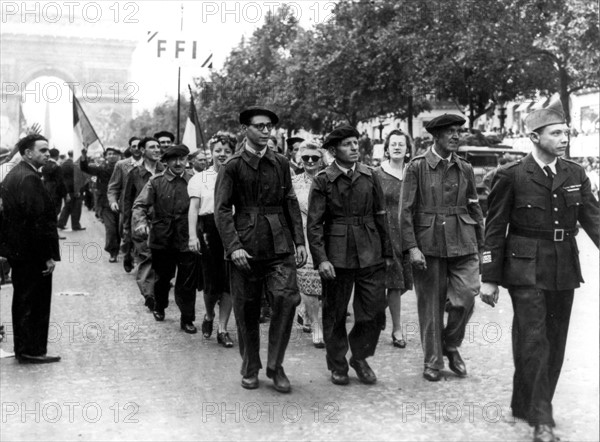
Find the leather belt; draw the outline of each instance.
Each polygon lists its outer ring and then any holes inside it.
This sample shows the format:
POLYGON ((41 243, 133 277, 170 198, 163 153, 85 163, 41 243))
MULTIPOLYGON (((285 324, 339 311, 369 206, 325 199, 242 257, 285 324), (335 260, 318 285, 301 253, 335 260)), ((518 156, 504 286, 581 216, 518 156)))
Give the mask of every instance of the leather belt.
POLYGON ((332 218, 331 223, 334 224, 357 225, 363 225, 369 222, 374 222, 374 218, 371 214, 366 216, 360 216, 340 217, 336 217, 332 218))
POLYGON ((418 212, 422 213, 433 214, 454 215, 452 214, 468 214, 468 210, 466 206, 448 206, 444 207, 444 206, 439 207, 435 206, 426 206, 424 207, 419 207, 418 212))
POLYGON ((539 239, 548 240, 556 242, 564 241, 564 239, 576 236, 579 230, 578 228, 570 229, 539 230, 524 228, 512 225, 510 225, 509 232, 515 235, 532 238, 539 239))
POLYGON ((238 211, 236 207, 236 209, 239 213, 262 214, 274 214, 283 213, 283 208, 280 206, 247 206, 245 207, 241 207, 238 211))

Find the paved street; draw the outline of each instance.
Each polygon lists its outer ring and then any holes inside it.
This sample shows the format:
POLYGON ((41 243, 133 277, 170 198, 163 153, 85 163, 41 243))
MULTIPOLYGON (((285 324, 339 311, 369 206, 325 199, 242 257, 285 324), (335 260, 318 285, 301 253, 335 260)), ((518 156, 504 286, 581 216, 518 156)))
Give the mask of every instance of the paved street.
MULTIPOLYGON (((259 390, 249 391, 240 388, 240 358, 237 346, 228 350, 217 345, 215 336, 206 341, 200 334, 188 335, 179 330, 179 313, 172 296, 165 323, 157 323, 144 306, 132 273, 125 274, 121 264, 108 264, 108 256, 102 252, 103 226, 84 208, 85 232, 64 232, 68 239, 61 241, 63 259, 55 271, 49 353, 62 355, 61 363, 45 365, 20 365, 12 358, 0 359, 1 440, 295 440, 518 441, 531 439, 531 430, 523 421, 514 422, 509 409, 513 369, 510 334, 512 310, 507 291, 502 291, 500 303, 493 309, 478 301, 462 351, 470 375, 461 380, 448 370, 440 383, 430 383, 422 379, 422 361, 414 291, 403 296, 403 309, 408 347, 402 350, 391 347, 391 320, 381 338, 377 353, 370 362, 380 381, 374 386, 360 385, 352 369, 350 386, 331 385, 323 351, 312 347, 310 335, 297 328, 293 331, 284 366, 294 388, 290 395, 277 394, 262 370, 259 390)), ((598 336, 599 312, 598 252, 584 232, 579 237, 580 254, 586 284, 576 294, 565 364, 554 401, 557 434, 564 441, 590 441, 599 439, 599 347, 598 336)), ((11 320, 10 309, 13 286, 3 286, 0 295, 0 319, 7 329, 7 339, 0 346, 12 352, 11 320)), ((199 328, 203 312, 202 296, 198 295, 196 324, 199 328)), ((263 325, 263 345, 268 325, 263 325)), ((230 331, 236 331, 232 320, 230 331)))

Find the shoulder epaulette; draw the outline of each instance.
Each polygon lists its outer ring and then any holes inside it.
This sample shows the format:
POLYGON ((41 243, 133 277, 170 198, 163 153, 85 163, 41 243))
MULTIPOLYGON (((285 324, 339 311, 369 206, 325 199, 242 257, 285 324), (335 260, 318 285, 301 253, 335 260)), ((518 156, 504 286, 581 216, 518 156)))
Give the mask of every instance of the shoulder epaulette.
POLYGON ((514 167, 522 163, 522 160, 520 159, 518 159, 515 161, 502 166, 501 167, 505 169, 509 169, 514 167))

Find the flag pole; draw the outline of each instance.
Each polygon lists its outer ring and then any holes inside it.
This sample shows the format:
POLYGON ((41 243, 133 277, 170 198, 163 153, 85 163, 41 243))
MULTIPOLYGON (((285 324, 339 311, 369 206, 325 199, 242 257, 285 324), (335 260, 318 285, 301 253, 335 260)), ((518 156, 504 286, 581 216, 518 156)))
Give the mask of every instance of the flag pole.
POLYGON ((188 83, 188 87, 190 94, 190 105, 194 105, 194 109, 197 119, 198 126, 199 131, 198 132, 200 136, 200 140, 202 144, 202 149, 206 149, 206 145, 204 139, 202 127, 198 124, 200 124, 197 112, 197 110, 194 103, 192 90, 190 85, 188 83))
MULTIPOLYGON (((181 66, 178 67, 177 96, 177 118, 176 122, 177 132, 177 144, 180 144, 180 88, 181 66)), ((181 13, 180 30, 183 31, 183 9, 184 7, 182 2, 181 5, 181 13)))

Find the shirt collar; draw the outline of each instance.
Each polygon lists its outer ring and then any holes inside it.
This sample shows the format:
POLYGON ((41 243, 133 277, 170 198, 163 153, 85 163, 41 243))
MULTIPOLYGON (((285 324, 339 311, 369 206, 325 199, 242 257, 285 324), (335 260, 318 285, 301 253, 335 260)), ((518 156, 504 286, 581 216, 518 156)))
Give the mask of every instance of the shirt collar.
MULTIPOLYGON (((339 165, 334 161, 324 171, 328 178, 331 182, 335 181, 338 177, 347 173, 342 171, 339 165)), ((355 163, 354 170, 365 175, 370 176, 372 175, 371 169, 365 165, 361 163, 355 163)))
POLYGON ((165 173, 164 171, 164 175, 169 182, 174 180, 174 179, 178 177, 183 179, 187 182, 188 182, 190 178, 189 174, 187 174, 185 170, 182 174, 178 175, 173 174, 173 173, 170 168, 167 167, 165 173))
POLYGON ((354 172, 356 169, 356 164, 355 162, 351 168, 346 168, 342 166, 336 161, 335 162, 335 163, 340 170, 345 174, 349 174, 347 173, 351 170, 354 172))
POLYGON ((442 156, 438 154, 435 148, 435 144, 434 146, 433 144, 431 149, 433 154, 439 158, 443 160, 446 159, 450 161, 452 158, 452 153, 450 153, 450 154, 447 158, 443 158, 442 156))
MULTIPOLYGON (((557 160, 556 156, 552 162, 547 164, 545 163, 536 156, 535 151, 532 151, 532 157, 542 170, 543 170, 545 166, 549 166, 554 175, 558 174, 557 173, 556 164, 557 166, 557 160)), ((545 170, 544 173, 546 173, 545 170)))
POLYGON ((252 154, 258 156, 256 157, 262 158, 265 154, 268 147, 264 147, 262 150, 258 151, 249 146, 248 142, 246 141, 245 149, 252 154))

